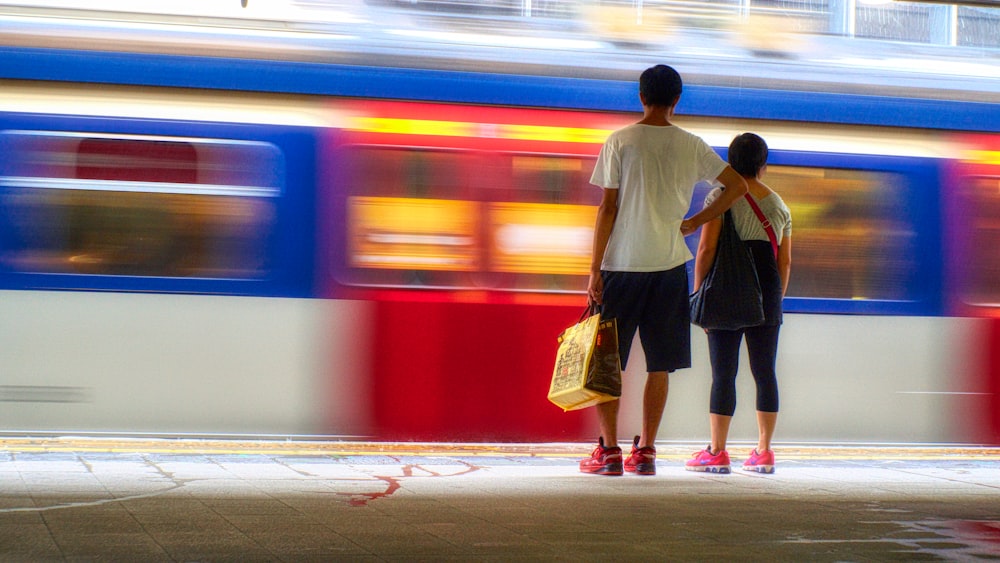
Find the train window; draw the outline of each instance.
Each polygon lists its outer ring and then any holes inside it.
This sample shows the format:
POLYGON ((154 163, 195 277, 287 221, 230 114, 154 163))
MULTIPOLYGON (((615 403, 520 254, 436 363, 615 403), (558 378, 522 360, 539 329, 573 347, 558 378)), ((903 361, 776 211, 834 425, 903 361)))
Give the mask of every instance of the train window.
POLYGON ((589 273, 593 231, 597 210, 596 206, 510 202, 495 202, 490 204, 489 214, 490 238, 488 269, 495 288, 542 291, 585 291, 589 273))
POLYGON ((352 191, 347 204, 347 264, 340 281, 355 285, 508 289, 528 291, 585 291, 592 233, 601 191, 588 183, 593 165, 592 157, 512 154, 387 147, 353 146, 345 161, 351 163, 347 183, 352 191))
POLYGON ((573 292, 586 290, 592 246, 592 238, 597 208, 601 198, 601 190, 589 183, 594 165, 594 158, 577 156, 512 154, 496 156, 503 165, 498 177, 506 180, 493 191, 488 211, 489 241, 487 249, 486 269, 491 287, 513 290, 573 292))
POLYGON ((962 269, 966 276, 961 290, 963 299, 966 303, 983 306, 1000 306, 1000 285, 996 284, 1000 276, 1000 254, 996 251, 1000 242, 1000 178, 981 176, 968 178, 962 191, 963 215, 962 224, 967 226, 965 233, 968 238, 961 251, 966 257, 963 262, 962 269))
POLYGON ((589 183, 594 165, 594 159, 571 156, 541 155, 510 155, 509 168, 511 172, 510 185, 517 201, 542 203, 598 205, 601 199, 601 190, 589 183))
POLYGON ((907 290, 915 268, 913 260, 916 232, 902 211, 907 206, 904 180, 898 175, 885 172, 769 165, 764 181, 779 193, 791 209, 793 220, 793 247, 794 265, 788 291, 788 297, 840 299, 892 300, 912 299, 907 290))
POLYGON ((479 256, 482 238, 479 227, 481 207, 473 198, 471 167, 475 154, 459 151, 441 151, 388 147, 355 146, 347 148, 346 162, 350 162, 348 186, 351 194, 347 202, 347 262, 342 281, 348 284, 382 286, 461 287, 475 285, 474 274, 480 267, 479 256))
POLYGON ((461 172, 464 164, 469 160, 468 152, 417 150, 405 148, 359 147, 351 147, 354 176, 352 181, 353 193, 371 196, 383 196, 426 199, 468 199, 471 186, 461 172))
POLYGON ((5 151, 0 178, 5 251, 0 259, 10 270, 34 273, 84 274, 241 279, 260 279, 269 275, 268 248, 275 225, 277 197, 281 192, 284 173, 281 152, 268 143, 200 139, 5 130, 0 136, 5 151))

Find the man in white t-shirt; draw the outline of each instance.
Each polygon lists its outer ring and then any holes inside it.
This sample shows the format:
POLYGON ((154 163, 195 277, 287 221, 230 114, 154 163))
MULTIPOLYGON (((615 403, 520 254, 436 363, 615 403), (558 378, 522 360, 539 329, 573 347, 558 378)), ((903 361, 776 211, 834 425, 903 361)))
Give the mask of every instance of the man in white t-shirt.
POLYGON ((693 258, 683 238, 722 213, 747 192, 747 182, 722 159, 703 140, 669 123, 682 91, 682 77, 670 66, 658 65, 644 71, 639 80, 639 95, 644 111, 643 119, 611 134, 603 146, 590 182, 604 189, 596 223, 588 295, 590 301, 601 305, 602 318, 615 318, 618 326, 621 366, 625 368, 634 335, 638 330, 648 369, 643 402, 643 420, 641 435, 634 437, 631 455, 623 462, 621 449, 617 443, 618 400, 597 405, 601 436, 591 457, 580 462, 582 472, 606 475, 621 475, 623 470, 645 475, 655 474, 655 440, 667 397, 669 372, 691 366, 689 292, 685 263, 693 258), (684 216, 690 206, 695 184, 703 180, 719 180, 727 189, 709 206, 686 220, 684 216))

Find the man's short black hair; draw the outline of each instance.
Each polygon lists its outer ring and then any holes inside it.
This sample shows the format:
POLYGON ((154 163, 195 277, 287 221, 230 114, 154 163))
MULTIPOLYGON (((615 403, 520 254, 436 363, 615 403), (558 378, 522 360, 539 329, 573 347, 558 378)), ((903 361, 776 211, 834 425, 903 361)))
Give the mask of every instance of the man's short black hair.
POLYGON ((660 64, 646 69, 641 75, 639 81, 639 89, 647 105, 658 106, 671 106, 675 104, 681 95, 683 85, 681 77, 677 71, 669 66, 660 64))
POLYGON ((750 133, 744 133, 734 138, 729 147, 728 156, 729 163, 735 171, 745 178, 756 178, 767 163, 768 149, 766 142, 756 134, 750 133))

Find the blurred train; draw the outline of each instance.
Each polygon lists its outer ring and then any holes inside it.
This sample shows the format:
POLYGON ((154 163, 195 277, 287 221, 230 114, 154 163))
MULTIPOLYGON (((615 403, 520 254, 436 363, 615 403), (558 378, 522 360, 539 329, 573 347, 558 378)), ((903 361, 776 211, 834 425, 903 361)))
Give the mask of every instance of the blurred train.
MULTIPOLYGON (((168 435, 320 436, 370 440, 491 442, 592 441, 597 430, 592 411, 563 412, 546 400, 558 334, 583 311, 592 231, 600 190, 588 183, 597 152, 609 132, 638 118, 635 82, 377 67, 307 67, 297 63, 73 51, 4 49, 0 94, 0 425, 4 432, 132 433, 168 435)), ((793 213, 793 269, 777 366, 783 399, 778 436, 784 441, 849 442, 1000 443, 1000 119, 994 103, 691 86, 683 96, 676 121, 724 151, 732 136, 746 130, 760 133, 772 147, 766 182, 782 194, 793 213)), ((705 440, 710 374, 705 338, 693 326, 694 368, 673 374, 661 440, 705 440)), ((638 429, 643 357, 636 354, 625 375, 622 439, 638 429)), ((755 439, 752 381, 744 364, 733 439, 755 439)), ((693 206, 699 206, 709 186, 698 186, 693 206)))

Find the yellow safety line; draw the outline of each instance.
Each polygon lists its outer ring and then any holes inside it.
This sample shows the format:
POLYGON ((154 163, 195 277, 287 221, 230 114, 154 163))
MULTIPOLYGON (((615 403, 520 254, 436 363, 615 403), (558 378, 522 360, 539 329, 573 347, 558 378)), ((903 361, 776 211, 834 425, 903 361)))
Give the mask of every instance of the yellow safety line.
MULTIPOLYGON (((227 455, 308 456, 346 457, 375 455, 425 457, 498 457, 578 458, 590 453, 592 446, 588 444, 537 444, 491 445, 475 444, 347 442, 250 442, 207 440, 105 440, 66 438, 47 439, 0 439, 0 451, 11 453, 85 453, 227 455)), ((1000 448, 955 446, 939 447, 907 447, 889 446, 854 447, 796 446, 784 448, 779 447, 781 460, 817 460, 1000 461, 1000 448)), ((693 450, 687 446, 658 446, 658 458, 672 460, 689 458, 693 450)))

